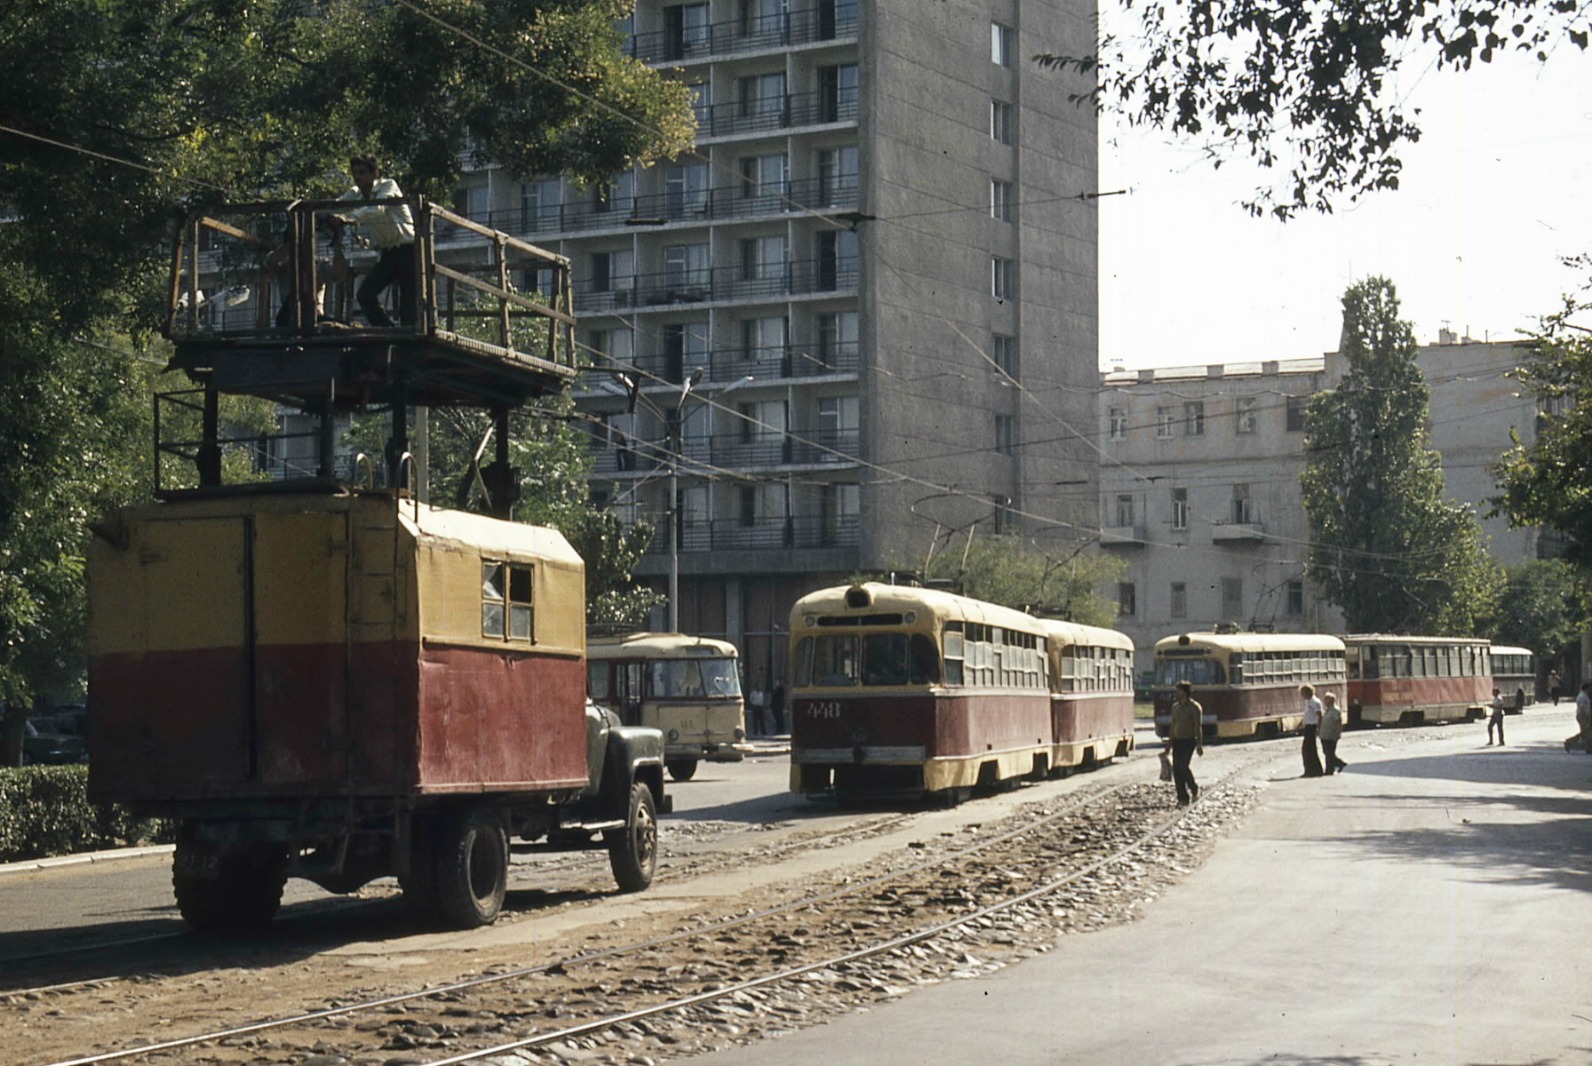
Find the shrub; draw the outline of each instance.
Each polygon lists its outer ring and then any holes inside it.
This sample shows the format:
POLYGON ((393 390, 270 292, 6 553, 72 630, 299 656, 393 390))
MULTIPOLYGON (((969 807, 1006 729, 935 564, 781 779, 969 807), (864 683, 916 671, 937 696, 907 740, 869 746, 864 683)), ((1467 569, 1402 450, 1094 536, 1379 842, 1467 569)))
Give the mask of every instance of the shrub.
POLYGON ((174 839, 174 826, 165 820, 136 818, 120 806, 91 804, 87 795, 88 767, 84 765, 43 765, 0 769, 0 862, 30 859, 151 842, 168 842, 174 839))

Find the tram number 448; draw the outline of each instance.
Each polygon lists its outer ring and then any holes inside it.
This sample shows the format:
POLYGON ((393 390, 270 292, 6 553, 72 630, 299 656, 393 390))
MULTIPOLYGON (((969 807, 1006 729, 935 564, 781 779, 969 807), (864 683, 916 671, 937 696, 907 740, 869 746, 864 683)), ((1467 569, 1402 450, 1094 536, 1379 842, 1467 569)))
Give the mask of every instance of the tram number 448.
POLYGON ((808 704, 806 708, 807 717, 821 719, 834 719, 840 717, 841 710, 839 701, 830 701, 824 702, 816 701, 808 704))

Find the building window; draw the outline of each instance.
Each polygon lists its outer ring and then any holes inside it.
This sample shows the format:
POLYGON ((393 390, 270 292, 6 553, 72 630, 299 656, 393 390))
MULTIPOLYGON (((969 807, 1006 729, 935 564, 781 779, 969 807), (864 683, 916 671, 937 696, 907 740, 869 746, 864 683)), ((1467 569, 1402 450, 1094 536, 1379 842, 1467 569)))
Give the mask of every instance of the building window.
POLYGON ((782 316, 750 319, 742 321, 742 349, 741 356, 743 360, 758 362, 782 363, 788 339, 788 319, 782 316))
POLYGON ((1204 431, 1204 424, 1205 414, 1203 401, 1190 401, 1184 403, 1184 424, 1185 434, 1189 436, 1202 436, 1204 431))
POLYGON ((672 383, 683 383, 692 370, 700 368, 708 372, 710 361, 708 323, 704 320, 663 325, 663 334, 665 365, 665 375, 672 383))
POLYGON ((834 122, 855 119, 858 113, 859 89, 859 68, 855 63, 821 67, 819 73, 820 97, 820 122, 834 122))
POLYGON ((665 33, 664 59, 675 60, 711 51, 711 37, 708 3, 692 3, 670 6, 663 9, 665 33))
POLYGON ((1008 415, 996 415, 995 420, 995 449, 997 453, 1010 456, 1015 454, 1016 446, 1016 440, 1015 419, 1008 415))
POLYGON ((1237 484, 1233 486, 1232 509, 1232 522, 1243 525, 1251 524, 1253 520, 1252 504, 1249 484, 1237 484))
POLYGON ((1189 515, 1188 492, 1186 488, 1172 488, 1171 493, 1171 516, 1172 528, 1176 530, 1187 530, 1189 525, 1189 515))
POLYGON ((629 289, 633 286, 634 270, 634 251, 626 250, 593 253, 591 259, 591 273, 588 287, 591 292, 606 292, 629 289))
POLYGON ((783 116, 786 108, 786 81, 784 72, 778 72, 739 78, 739 95, 740 113, 742 117, 767 116, 783 116))
POLYGON ((531 642, 533 630, 533 568, 529 565, 483 560, 482 601, 482 637, 531 642))
POLYGON ((855 145, 822 150, 818 155, 819 205, 825 206, 854 201, 859 188, 860 162, 859 150, 855 145))
POLYGON ((1305 413, 1309 398, 1300 396, 1288 396, 1286 403, 1286 432, 1302 432, 1305 427, 1305 413))
MULTIPOLYGON (((796 367, 798 375, 808 371, 833 369, 845 362, 853 364, 858 354, 859 320, 857 312, 846 311, 822 314, 818 318, 818 352, 816 358, 817 366, 796 367)), ((800 357, 806 360, 814 360, 813 355, 800 352, 800 357)))
POLYGON ((1117 588, 1117 594, 1119 614, 1123 616, 1134 616, 1136 612, 1136 588, 1133 582, 1119 582, 1117 588))
POLYGON ((991 28, 991 61, 1000 66, 1009 68, 1013 66, 1015 50, 1015 30, 1011 27, 992 21, 991 28))
POLYGON ((776 198, 785 196, 788 171, 787 156, 783 153, 741 158, 740 171, 742 180, 741 197, 751 199, 768 197, 776 198))
POLYGON ((1236 432, 1242 435, 1253 434, 1257 431, 1258 417, 1258 400, 1254 397, 1239 397, 1236 404, 1236 432))
POLYGON ((992 296, 1001 299, 1012 299, 1015 294, 1015 261, 1001 257, 992 257, 992 296))
POLYGON ((1119 406, 1111 406, 1108 412, 1108 437, 1113 440, 1125 440, 1128 435, 1128 421, 1126 408, 1119 406))
POLYGON ((1115 499, 1115 526, 1127 528, 1134 526, 1134 497, 1130 494, 1118 494, 1115 499))
POLYGON ((560 223, 560 186, 557 179, 543 179, 525 182, 522 187, 521 198, 522 226, 526 232, 536 232, 557 229, 560 223))
POLYGON ((1156 411, 1156 437, 1165 439, 1173 437, 1176 418, 1174 410, 1171 406, 1157 406, 1156 411))
POLYGON ((1236 621, 1244 618, 1243 603, 1243 583, 1241 578, 1229 577, 1223 577, 1220 582, 1222 601, 1222 612, 1224 620, 1236 621))
POLYGON ((712 101, 710 84, 706 82, 691 83, 687 86, 691 105, 699 131, 712 131, 712 101))
POLYGON ((1174 619, 1182 619, 1187 617, 1187 591, 1186 584, 1182 582, 1175 582, 1170 584, 1170 617, 1174 619))
POLYGON ((991 217, 997 220, 1008 223, 1012 221, 1013 193, 1013 186, 1011 182, 998 179, 991 179, 991 217))
POLYGON ((1011 104, 998 100, 992 100, 990 111, 990 134, 993 140, 1003 144, 1012 144, 1014 129, 1013 109, 1011 104))
POLYGON ((1288 616, 1297 617, 1304 615, 1304 589, 1303 580, 1293 579, 1286 582, 1285 597, 1285 611, 1288 616))
POLYGON ((1017 352, 1015 338, 1005 334, 992 334, 990 356, 996 367, 1009 378, 1016 380, 1018 376, 1017 352))
POLYGON ((741 244, 742 276, 744 280, 771 280, 782 281, 785 276, 788 255, 785 235, 770 236, 742 239, 741 244))

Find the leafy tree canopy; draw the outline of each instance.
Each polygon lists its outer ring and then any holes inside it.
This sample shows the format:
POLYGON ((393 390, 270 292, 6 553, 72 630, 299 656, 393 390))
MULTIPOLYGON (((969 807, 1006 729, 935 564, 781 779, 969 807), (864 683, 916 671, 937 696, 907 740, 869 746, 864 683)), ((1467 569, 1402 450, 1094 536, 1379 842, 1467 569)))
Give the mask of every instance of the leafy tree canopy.
POLYGON ((1329 212, 1335 199, 1399 187, 1402 147, 1421 138, 1418 116, 1405 110, 1396 76, 1402 69, 1464 69, 1514 51, 1541 63, 1562 44, 1586 51, 1592 26, 1587 7, 1573 0, 1393 0, 1384 4, 1351 0, 1195 0, 1186 4, 1122 0, 1123 32, 1103 35, 1094 55, 1036 55, 1038 63, 1095 77, 1094 101, 1120 110, 1129 121, 1215 142, 1219 153, 1241 155, 1287 175, 1273 188, 1260 188, 1246 206, 1255 214, 1269 211, 1283 218, 1305 208, 1329 212))
POLYGON ((1494 643, 1530 648, 1549 664, 1558 659, 1563 651, 1577 641, 1586 621, 1581 604, 1586 602, 1583 576, 1567 561, 1560 559, 1531 561, 1507 568, 1507 587, 1498 604, 1496 615, 1485 633, 1494 643))
MULTIPOLYGON (((1538 397, 1542 412, 1538 417, 1534 442, 1527 446, 1516 435, 1514 447, 1504 454, 1495 472, 1501 495, 1493 500, 1495 512, 1507 514, 1513 526, 1541 525, 1558 532, 1565 541, 1565 557, 1587 574, 1592 572, 1592 442, 1592 338, 1569 320, 1586 306, 1572 296, 1561 311, 1545 320, 1542 333, 1534 340, 1532 358, 1515 373, 1538 397)), ((1592 264, 1585 256, 1578 261, 1584 268, 1592 264)))
POLYGON ((1017 534, 1001 534, 947 546, 929 561, 923 573, 926 580, 952 583, 963 595, 1047 617, 1109 627, 1116 619, 1116 604, 1097 593, 1119 574, 1124 564, 1097 551, 1076 551, 1057 557, 1038 548, 1033 542, 1017 534))
POLYGON ((1427 445, 1428 392, 1415 361, 1418 348, 1411 325, 1398 317, 1399 305, 1392 283, 1375 277, 1351 287, 1345 294, 1342 352, 1349 368, 1336 389, 1313 397, 1307 412, 1307 466, 1300 482, 1313 536, 1307 566, 1328 600, 1342 609, 1349 630, 1466 635, 1478 633, 1491 615, 1501 588, 1501 569, 1487 556, 1478 522, 1468 508, 1445 500, 1440 456, 1427 445))

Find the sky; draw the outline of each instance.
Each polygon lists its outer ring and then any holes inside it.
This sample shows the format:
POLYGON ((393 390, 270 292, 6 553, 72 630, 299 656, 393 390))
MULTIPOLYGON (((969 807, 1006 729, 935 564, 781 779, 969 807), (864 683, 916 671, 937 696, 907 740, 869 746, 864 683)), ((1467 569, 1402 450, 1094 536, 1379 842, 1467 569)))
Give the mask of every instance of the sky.
POLYGON ((1442 70, 1409 77, 1407 105, 1421 108, 1422 140, 1404 150, 1401 189, 1342 204, 1332 216, 1304 214, 1289 222, 1251 218, 1239 204, 1260 182, 1259 171, 1237 160, 1214 171, 1196 146, 1158 132, 1126 129, 1106 115, 1101 120, 1100 191, 1129 190, 1100 200, 1100 361, 1102 369, 1199 365, 1318 357, 1338 345, 1341 295, 1350 284, 1378 274, 1391 279, 1420 344, 1435 342, 1442 327, 1477 340, 1512 340, 1560 305, 1560 297, 1587 279, 1560 263, 1560 257, 1592 249, 1592 56, 1566 46, 1544 67, 1519 57, 1457 74, 1442 70))

